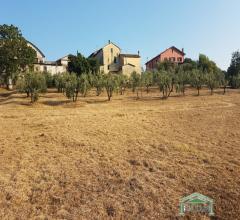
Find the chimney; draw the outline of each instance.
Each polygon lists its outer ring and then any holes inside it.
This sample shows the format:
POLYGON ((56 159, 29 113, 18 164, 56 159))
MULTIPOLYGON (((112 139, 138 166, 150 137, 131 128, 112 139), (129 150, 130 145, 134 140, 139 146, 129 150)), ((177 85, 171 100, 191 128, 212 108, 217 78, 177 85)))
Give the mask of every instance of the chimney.
POLYGON ((184 53, 184 48, 182 48, 182 52, 184 53))
POLYGON ((140 55, 140 51, 138 49, 138 55, 140 55))
POLYGON ((109 39, 108 41, 109 45, 111 42, 109 39))

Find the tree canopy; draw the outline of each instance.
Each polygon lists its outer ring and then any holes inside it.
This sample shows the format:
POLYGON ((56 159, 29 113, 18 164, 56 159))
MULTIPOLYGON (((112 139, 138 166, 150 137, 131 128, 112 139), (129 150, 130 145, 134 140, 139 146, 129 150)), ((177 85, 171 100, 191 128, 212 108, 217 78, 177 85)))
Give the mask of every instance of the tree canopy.
POLYGON ((27 66, 30 67, 32 66, 34 62, 36 57, 36 53, 35 50, 28 46, 26 40, 22 35, 21 31, 16 27, 12 25, 8 25, 4 24, 5 25, 0 25, 0 76, 5 82, 7 85, 9 79, 13 79, 15 75, 19 72, 24 71, 27 66))
POLYGON ((239 86, 236 86, 236 79, 238 79, 240 74, 240 53, 239 51, 235 51, 232 55, 231 63, 227 71, 227 72, 226 76, 229 81, 230 81, 230 85, 236 88, 239 86))
POLYGON ((70 72, 74 72, 79 76, 85 73, 90 73, 95 74, 99 72, 99 63, 97 59, 93 58, 85 58, 81 53, 77 52, 77 55, 70 55, 69 58, 68 71, 70 72))

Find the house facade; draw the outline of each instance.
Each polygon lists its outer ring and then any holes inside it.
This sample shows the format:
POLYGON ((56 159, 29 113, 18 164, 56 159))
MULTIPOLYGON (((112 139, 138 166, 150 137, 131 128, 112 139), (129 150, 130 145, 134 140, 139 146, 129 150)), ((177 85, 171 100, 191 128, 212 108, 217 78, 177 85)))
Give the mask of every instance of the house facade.
POLYGON ((68 55, 55 61, 47 61, 45 60, 45 56, 41 50, 31 42, 28 42, 28 46, 35 50, 36 52, 36 59, 34 63, 34 71, 37 71, 42 72, 46 71, 52 74, 53 75, 60 73, 66 72, 67 71, 68 63, 68 55))
POLYGON ((140 74, 141 72, 141 59, 139 53, 137 54, 123 54, 122 55, 121 50, 118 46, 113 43, 109 41, 107 45, 106 45, 102 48, 91 54, 89 57, 95 58, 99 61, 100 65, 100 71, 104 73, 112 73, 128 75, 129 76, 134 71, 140 74))
POLYGON ((161 53, 147 62, 145 65, 146 65, 146 70, 153 70, 157 68, 157 64, 160 62, 166 61, 167 60, 175 63, 180 64, 184 62, 184 55, 185 57, 184 49, 180 50, 177 48, 173 46, 172 46, 161 53))

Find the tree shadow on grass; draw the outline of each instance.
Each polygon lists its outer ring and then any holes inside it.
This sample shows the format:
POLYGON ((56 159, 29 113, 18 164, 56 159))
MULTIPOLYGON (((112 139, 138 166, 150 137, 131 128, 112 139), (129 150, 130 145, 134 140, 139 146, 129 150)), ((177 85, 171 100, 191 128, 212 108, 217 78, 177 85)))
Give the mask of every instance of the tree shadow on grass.
POLYGON ((54 100, 56 101, 50 100, 52 101, 42 101, 41 103, 48 106, 59 106, 64 105, 70 103, 72 102, 69 100, 62 100, 58 101, 60 100, 54 100))
POLYGON ((20 101, 14 100, 9 100, 11 101, 1 102, 0 101, 0 106, 3 105, 11 105, 12 104, 17 105, 28 106, 32 106, 32 104, 29 99, 29 102, 20 101))
POLYGON ((112 102, 107 100, 107 99, 98 100, 100 99, 93 99, 91 100, 80 100, 88 104, 94 104, 101 103, 99 104, 103 103, 101 104, 105 103, 107 103, 112 102))

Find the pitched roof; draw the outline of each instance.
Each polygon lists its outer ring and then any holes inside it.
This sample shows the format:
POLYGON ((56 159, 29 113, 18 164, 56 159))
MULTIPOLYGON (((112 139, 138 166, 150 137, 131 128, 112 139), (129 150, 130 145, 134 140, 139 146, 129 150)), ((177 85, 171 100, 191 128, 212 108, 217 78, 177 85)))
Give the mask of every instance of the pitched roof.
POLYGON ((65 57, 68 61, 68 57, 71 55, 69 54, 56 60, 57 61, 63 60, 65 57))
POLYGON ((38 51, 42 56, 43 57, 45 58, 45 56, 41 50, 35 45, 31 42, 29 41, 26 42, 28 43, 38 51))
POLYGON ((137 54, 120 54, 120 56, 134 58, 139 58, 141 57, 137 54))
POLYGON ((144 64, 147 64, 158 57, 159 57, 168 50, 171 49, 175 50, 184 56, 185 54, 185 53, 174 46, 173 46, 169 48, 168 48, 153 58, 144 64))
POLYGON ((91 56, 88 57, 95 57, 98 53, 102 51, 102 48, 96 51, 89 55, 91 56))
POLYGON ((92 53, 92 55, 91 53, 89 57, 95 57, 98 53, 102 51, 102 49, 110 44, 112 44, 118 48, 119 48, 120 51, 121 49, 121 48, 117 46, 117 45, 112 42, 111 42, 107 44, 98 50, 92 53))

